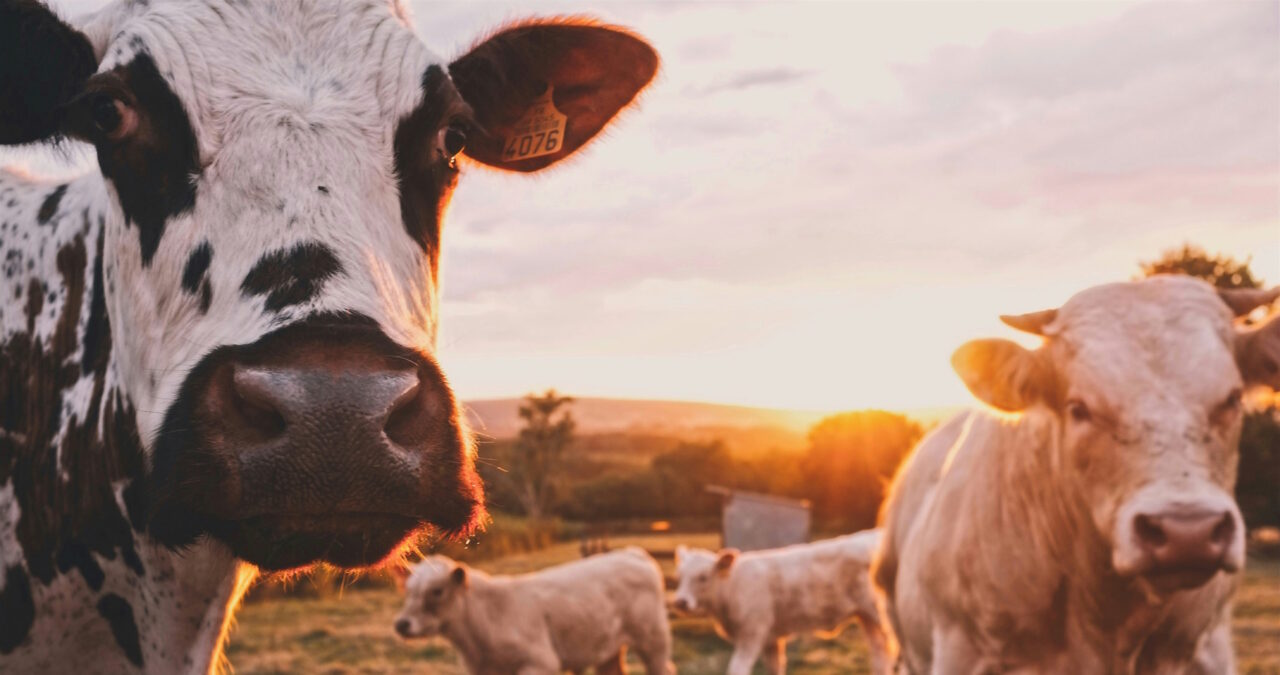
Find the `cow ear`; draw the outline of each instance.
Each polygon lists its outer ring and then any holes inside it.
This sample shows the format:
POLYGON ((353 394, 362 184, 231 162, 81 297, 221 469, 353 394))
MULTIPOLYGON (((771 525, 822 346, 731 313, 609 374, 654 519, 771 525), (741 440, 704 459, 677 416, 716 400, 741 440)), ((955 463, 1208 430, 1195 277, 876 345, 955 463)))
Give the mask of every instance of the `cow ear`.
POLYGON ((1042 354, 1030 351, 1011 341, 1000 339, 984 339, 969 342, 961 346, 953 355, 951 361, 954 369, 968 388, 977 398, 998 409, 1011 412, 1023 410, 1038 402, 1049 402, 1054 391, 1052 370, 1045 361, 1042 354))
POLYGON ((1255 386, 1266 386, 1280 392, 1280 312, 1276 312, 1258 325, 1237 329, 1236 346, 1236 360, 1246 385, 1255 386))
POLYGON ((567 157, 599 133, 654 78, 659 60, 655 51, 643 40, 623 30, 577 20, 526 22, 509 27, 488 38, 449 66, 450 75, 482 128, 478 138, 469 139, 464 153, 475 160, 497 168, 523 172, 536 171, 567 157))
POLYGON ((450 575, 450 580, 455 586, 462 587, 466 587, 468 584, 468 573, 466 568, 461 565, 457 565, 452 571, 450 575))
POLYGON ((62 107, 79 93, 85 80, 97 70, 97 60, 92 45, 86 36, 63 22, 46 6, 33 0, 2 0, 0 4, 0 145, 25 144, 49 139, 60 135, 62 107))
POLYGON ((739 555, 739 550, 732 548, 728 548, 721 551, 718 556, 715 566, 716 571, 723 574, 728 572, 735 563, 739 555))
POLYGON ((687 551, 686 547, 682 544, 678 544, 674 551, 674 564, 678 567, 682 558, 686 556, 687 551))

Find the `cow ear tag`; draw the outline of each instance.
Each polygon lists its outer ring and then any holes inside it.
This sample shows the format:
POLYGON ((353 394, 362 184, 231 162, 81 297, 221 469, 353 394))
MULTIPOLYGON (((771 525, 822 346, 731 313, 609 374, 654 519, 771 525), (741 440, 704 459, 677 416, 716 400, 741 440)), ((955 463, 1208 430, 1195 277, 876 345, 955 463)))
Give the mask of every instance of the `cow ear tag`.
POLYGON ((562 148, 567 117, 556 109, 552 99, 553 86, 548 85, 545 93, 535 101, 523 117, 514 124, 510 136, 506 139, 502 156, 502 162, 514 162, 556 153, 562 148))

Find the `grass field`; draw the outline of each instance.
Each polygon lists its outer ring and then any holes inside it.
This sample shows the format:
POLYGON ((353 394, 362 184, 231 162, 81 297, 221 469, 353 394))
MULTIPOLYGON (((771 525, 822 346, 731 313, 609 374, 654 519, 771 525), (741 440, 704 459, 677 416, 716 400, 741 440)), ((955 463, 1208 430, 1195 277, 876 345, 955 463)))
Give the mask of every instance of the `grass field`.
MULTIPOLYGON (((239 675, 263 675, 271 673, 314 673, 333 674, 417 672, 452 675, 464 673, 450 646, 439 639, 406 643, 395 636, 390 627, 403 599, 392 589, 348 590, 339 597, 320 599, 282 598, 243 606, 227 652, 231 663, 239 675)), ((1280 562, 1251 561, 1236 603, 1235 640, 1241 675, 1280 675, 1280 562)), ((842 675, 868 672, 866 650, 856 625, 834 640, 805 637, 792 641, 788 649, 789 672, 799 675, 842 675)), ((674 659, 681 674, 704 675, 724 673, 731 649, 705 620, 679 619, 672 622, 675 639, 674 659)), ((568 542, 531 554, 511 556, 477 566, 493 573, 519 573, 578 558, 578 545, 568 542)), ((637 544, 653 550, 672 549, 676 542, 713 547, 718 543, 716 535, 616 538, 613 545, 637 544)), ((642 672, 637 661, 630 664, 633 672, 642 672)))

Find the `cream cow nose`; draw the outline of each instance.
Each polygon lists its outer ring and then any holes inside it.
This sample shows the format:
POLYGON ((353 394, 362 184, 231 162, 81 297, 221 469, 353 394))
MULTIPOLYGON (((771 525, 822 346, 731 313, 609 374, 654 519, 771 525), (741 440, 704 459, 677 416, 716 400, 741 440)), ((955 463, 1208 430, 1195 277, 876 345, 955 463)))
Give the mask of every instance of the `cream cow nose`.
POLYGON ((1133 522, 1135 537, 1138 543, 1151 558, 1154 572, 1194 569, 1207 570, 1222 568, 1227 554, 1233 542, 1237 529, 1234 516, 1229 512, 1191 514, 1143 513, 1135 515, 1133 522))
POLYGON ((395 621, 394 628, 396 633, 403 637, 410 637, 410 632, 411 626, 409 620, 402 618, 395 621))

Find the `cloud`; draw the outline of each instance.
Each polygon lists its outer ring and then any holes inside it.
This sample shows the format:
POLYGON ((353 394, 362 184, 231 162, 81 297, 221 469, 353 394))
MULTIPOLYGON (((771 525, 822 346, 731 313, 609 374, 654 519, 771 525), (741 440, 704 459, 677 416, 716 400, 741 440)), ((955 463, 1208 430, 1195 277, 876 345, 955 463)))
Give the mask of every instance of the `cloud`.
POLYGON ((809 72, 786 67, 773 68, 745 71, 737 74, 725 80, 694 87, 686 90, 689 94, 696 96, 704 96, 720 92, 744 89, 753 87, 785 85, 802 80, 809 76, 809 72))
POLYGON ((502 395, 557 385, 585 394, 698 397, 788 406, 830 406, 813 397, 849 389, 839 405, 956 403, 964 395, 945 365, 959 342, 999 330, 996 314, 1048 307, 1087 285, 1132 276, 1139 261, 1186 240, 1247 258, 1266 279, 1280 282, 1280 35, 1277 3, 592 3, 562 0, 537 4, 412 2, 417 29, 432 50, 451 58, 505 20, 535 14, 593 14, 646 36, 664 57, 660 76, 635 109, 570 163, 533 177, 467 170, 454 197, 445 234, 442 360, 463 396, 502 395))

